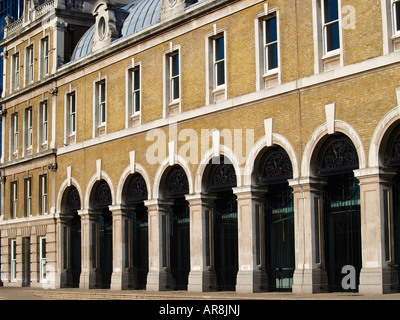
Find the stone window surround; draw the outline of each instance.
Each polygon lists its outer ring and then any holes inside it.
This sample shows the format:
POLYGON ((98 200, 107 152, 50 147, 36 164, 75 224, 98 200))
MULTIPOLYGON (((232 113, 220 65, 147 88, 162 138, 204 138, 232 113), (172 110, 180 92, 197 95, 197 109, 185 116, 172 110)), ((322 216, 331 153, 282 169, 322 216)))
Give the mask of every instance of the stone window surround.
POLYGON ((142 108, 142 67, 141 62, 135 62, 134 57, 130 66, 126 68, 126 105, 126 116, 125 127, 128 128, 137 125, 141 124, 142 108), (135 70, 139 70, 140 74, 139 86, 140 102, 140 110, 137 112, 132 112, 132 74, 135 70))
POLYGON ((270 8, 268 4, 266 4, 263 11, 258 14, 255 19, 255 40, 256 58, 256 90, 259 91, 271 86, 281 84, 281 66, 280 43, 280 17, 279 8, 275 6, 270 8), (264 31, 264 21, 273 16, 276 16, 277 20, 277 32, 278 54, 278 68, 268 71, 270 72, 265 73, 265 69, 264 38, 265 38, 264 31))
POLYGON ((341 7, 342 9, 342 1, 338 0, 339 40, 339 49, 334 50, 326 53, 325 46, 325 42, 322 25, 323 17, 322 7, 321 2, 324 0, 313 0, 312 4, 313 18, 314 63, 314 73, 316 74, 338 68, 344 66, 343 43, 342 20, 341 7))

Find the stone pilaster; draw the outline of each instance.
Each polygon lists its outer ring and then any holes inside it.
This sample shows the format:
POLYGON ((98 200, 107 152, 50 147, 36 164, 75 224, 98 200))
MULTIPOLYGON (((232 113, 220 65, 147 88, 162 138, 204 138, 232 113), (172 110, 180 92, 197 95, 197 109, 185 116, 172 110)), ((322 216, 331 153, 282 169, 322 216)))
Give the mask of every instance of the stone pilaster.
POLYGON ((168 269, 169 263, 169 236, 167 231, 168 229, 168 212, 171 203, 160 200, 148 200, 144 202, 148 209, 148 220, 149 242, 148 246, 149 256, 149 270, 147 280, 146 290, 153 291, 158 291, 167 290, 169 286, 171 275, 168 269))
POLYGON ((378 168, 367 168, 369 169, 356 170, 355 175, 360 181, 361 233, 362 253, 362 268, 360 274, 359 292, 366 294, 370 293, 375 294, 387 293, 392 291, 391 287, 397 283, 397 272, 389 266, 394 263, 393 248, 387 248, 393 241, 385 241, 385 237, 389 238, 393 237, 393 233, 390 229, 391 211, 391 180, 396 172, 388 172, 378 168))
POLYGON ((112 213, 113 237, 113 271, 111 279, 111 289, 116 290, 127 289, 133 286, 134 276, 130 269, 131 265, 131 261, 129 251, 129 246, 131 242, 132 233, 125 226, 130 224, 131 216, 129 210, 118 205, 109 208, 112 213))
POLYGON ((190 210, 190 269, 188 285, 188 291, 199 292, 203 292, 213 290, 216 288, 216 276, 213 267, 213 261, 211 244, 212 240, 211 226, 212 220, 212 203, 215 198, 206 195, 198 194, 194 194, 192 195, 187 195, 185 199, 189 202, 190 210))
POLYGON ((56 277, 56 288, 65 288, 71 281, 69 254, 70 246, 68 245, 70 242, 70 220, 73 216, 58 214, 56 218, 56 230, 58 247, 57 254, 56 277), (63 246, 67 245, 67 247, 63 246), (67 252, 64 251, 67 250, 67 252))
POLYGON ((291 180, 289 183, 293 190, 294 195, 295 253, 295 269, 293 277, 293 281, 292 292, 307 294, 315 293, 327 290, 328 284, 327 275, 323 268, 321 243, 320 232, 320 222, 321 214, 320 210, 322 199, 320 195, 324 182, 310 178, 302 180, 291 180))
POLYGON ((96 288, 100 283, 101 277, 99 267, 100 267, 99 258, 100 249, 99 242, 99 213, 86 210, 82 210, 78 213, 81 217, 82 251, 82 267, 80 279, 80 288, 85 289, 89 289, 96 288))
POLYGON ((257 262, 257 254, 261 255, 260 243, 256 244, 258 239, 257 235, 260 231, 259 225, 257 231, 256 215, 261 213, 262 198, 265 191, 259 190, 252 187, 240 187, 233 190, 237 197, 238 207, 238 216, 239 244, 238 242, 239 265, 237 277, 236 291, 242 293, 250 293, 262 291, 267 285, 267 275, 261 268, 260 255, 257 262))

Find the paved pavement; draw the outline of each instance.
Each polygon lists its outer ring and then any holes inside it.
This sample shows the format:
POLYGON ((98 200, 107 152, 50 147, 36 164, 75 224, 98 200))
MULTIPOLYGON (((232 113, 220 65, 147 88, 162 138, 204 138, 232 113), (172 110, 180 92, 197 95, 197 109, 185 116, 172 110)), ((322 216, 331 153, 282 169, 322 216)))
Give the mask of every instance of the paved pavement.
POLYGON ((215 300, 232 300, 236 301, 243 300, 261 301, 264 300, 400 300, 400 293, 396 293, 380 295, 376 294, 342 293, 323 293, 308 295, 289 293, 291 292, 267 292, 248 294, 242 294, 234 292, 210 292, 198 293, 183 291, 169 291, 153 292, 142 290, 121 290, 121 291, 102 289, 93 289, 89 290, 77 289, 47 289, 24 287, 0 287, 0 300, 176 300, 200 300, 204 301, 215 300))

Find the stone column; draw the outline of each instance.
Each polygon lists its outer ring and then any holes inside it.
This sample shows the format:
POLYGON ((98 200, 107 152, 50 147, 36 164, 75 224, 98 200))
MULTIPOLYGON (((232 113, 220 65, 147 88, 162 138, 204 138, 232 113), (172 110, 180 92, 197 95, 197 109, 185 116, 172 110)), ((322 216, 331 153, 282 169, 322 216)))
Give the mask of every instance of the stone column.
POLYGON ((392 233, 390 229, 392 225, 391 220, 391 180, 396 172, 388 172, 378 168, 368 168, 355 171, 355 176, 360 182, 361 231, 362 255, 362 267, 360 275, 359 293, 367 293, 378 294, 387 293, 392 291, 391 286, 395 284, 397 276, 396 270, 390 268, 390 264, 394 264, 393 248, 390 248, 392 233), (387 241, 384 240, 387 236, 387 241))
POLYGON ((324 291, 328 286, 327 276, 326 271, 322 270, 323 264, 322 249, 321 244, 322 242, 320 228, 322 199, 321 194, 323 182, 312 178, 298 180, 290 180, 289 185, 293 188, 294 198, 295 252, 295 269, 293 277, 292 293, 310 294, 324 291))
POLYGON ((57 255, 56 278, 56 288, 63 288, 67 287, 67 284, 71 282, 70 265, 70 228, 70 221, 73 217, 68 215, 57 214, 56 219, 57 240, 58 246, 57 255))
POLYGON ((113 237, 113 271, 111 279, 111 290, 116 290, 127 289, 133 286, 134 276, 130 269, 131 266, 130 261, 129 248, 131 241, 132 233, 130 228, 125 228, 131 223, 131 216, 129 210, 123 208, 119 205, 111 206, 109 208, 112 213, 113 237))
POLYGON ((170 273, 168 269, 169 263, 169 248, 168 219, 169 208, 171 204, 170 202, 155 199, 157 200, 147 200, 144 202, 148 209, 148 221, 149 241, 148 245, 149 255, 149 271, 148 273, 146 290, 153 291, 158 291, 167 290, 170 279, 170 273), (164 225, 164 234, 163 231, 163 223, 164 225))
POLYGON ((212 290, 216 288, 216 277, 215 272, 213 269, 212 242, 212 203, 216 197, 200 194, 194 194, 192 195, 186 195, 186 199, 189 203, 190 209, 190 269, 188 285, 188 291, 199 292, 203 292, 212 290))
POLYGON ((99 267, 100 267, 99 258, 100 249, 99 242, 99 213, 94 212, 87 210, 79 210, 78 212, 81 217, 81 238, 82 266, 80 280, 80 288, 85 289, 89 289, 96 288, 98 284, 100 284, 101 277, 99 267))
POLYGON ((250 293, 262 291, 267 285, 267 275, 261 268, 260 225, 256 223, 257 217, 261 212, 262 198, 265 191, 258 190, 250 186, 233 188, 233 193, 237 195, 238 209, 238 242, 239 265, 237 277, 236 291, 242 293, 250 293))

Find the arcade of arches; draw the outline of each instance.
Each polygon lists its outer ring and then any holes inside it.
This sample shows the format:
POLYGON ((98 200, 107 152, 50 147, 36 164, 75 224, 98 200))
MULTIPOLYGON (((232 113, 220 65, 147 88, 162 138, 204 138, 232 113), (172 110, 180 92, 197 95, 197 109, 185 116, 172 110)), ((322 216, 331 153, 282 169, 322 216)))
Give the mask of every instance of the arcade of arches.
POLYGON ((385 168, 374 174, 363 175, 359 169, 359 155, 353 141, 343 133, 328 134, 315 145, 310 164, 311 177, 302 181, 293 178, 293 163, 283 147, 276 145, 265 147, 255 157, 250 186, 238 186, 236 169, 227 155, 211 159, 204 167, 201 183, 203 192, 199 194, 191 193, 189 179, 184 167, 179 164, 166 167, 161 175, 157 199, 151 199, 147 180, 140 172, 132 173, 126 178, 122 189, 120 205, 112 205, 112 194, 106 178, 95 182, 90 193, 89 208, 84 210, 78 189, 73 185, 65 189, 61 202, 62 212, 58 221, 61 272, 58 279, 61 287, 207 291, 211 290, 316 292, 323 291, 343 291, 343 266, 352 265, 355 271, 355 291, 362 289, 366 275, 374 277, 384 293, 398 287, 400 277, 398 265, 400 253, 400 128, 398 124, 385 137, 386 147, 380 153, 385 168), (369 206, 374 199, 366 197, 375 187, 377 194, 382 194, 383 203, 374 204, 382 208, 382 226, 379 234, 384 244, 381 248, 365 235, 369 227, 362 223, 362 219, 372 219, 375 211, 369 206), (382 259, 373 263, 368 250, 363 250, 368 245, 382 253, 382 259))

